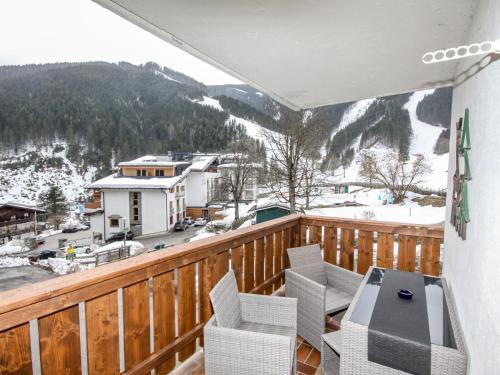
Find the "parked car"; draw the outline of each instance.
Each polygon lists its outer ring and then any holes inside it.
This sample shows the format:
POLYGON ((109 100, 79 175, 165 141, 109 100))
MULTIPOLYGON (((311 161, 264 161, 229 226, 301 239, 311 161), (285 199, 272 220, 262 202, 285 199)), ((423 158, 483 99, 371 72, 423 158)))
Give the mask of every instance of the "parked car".
POLYGON ((63 228, 62 233, 76 233, 78 230, 79 229, 75 226, 67 226, 63 228))
POLYGON ((184 223, 188 224, 189 226, 194 225, 195 220, 191 217, 188 217, 184 218, 184 223))
POLYGON ((80 225, 79 223, 76 227, 78 231, 84 231, 90 229, 90 226, 86 225, 82 223, 80 225))
POLYGON ((188 228, 188 224, 187 223, 178 221, 175 225, 174 228, 175 231, 184 231, 188 228))
POLYGON ((206 219, 202 218, 197 218, 194 223, 194 225, 195 227, 202 226, 206 225, 207 221, 206 219))
POLYGON ((56 251, 50 250, 43 250, 38 254, 29 256, 29 259, 31 262, 35 262, 39 260, 42 260, 50 258, 55 258, 56 256, 56 251))
POLYGON ((127 231, 126 233, 124 232, 120 232, 116 233, 109 237, 106 241, 108 243, 119 241, 123 241, 126 237, 126 240, 132 240, 134 237, 134 235, 132 231, 127 231))

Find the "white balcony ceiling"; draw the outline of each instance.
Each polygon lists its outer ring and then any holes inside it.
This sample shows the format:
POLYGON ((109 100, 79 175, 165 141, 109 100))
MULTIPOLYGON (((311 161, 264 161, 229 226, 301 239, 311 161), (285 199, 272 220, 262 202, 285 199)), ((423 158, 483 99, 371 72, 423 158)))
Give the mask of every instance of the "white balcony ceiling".
POLYGON ((462 45, 474 11, 475 0, 215 0, 93 0, 154 34, 266 93, 292 108, 307 108, 446 85, 454 77, 457 62, 452 62, 424 65, 421 59, 425 52, 462 45))

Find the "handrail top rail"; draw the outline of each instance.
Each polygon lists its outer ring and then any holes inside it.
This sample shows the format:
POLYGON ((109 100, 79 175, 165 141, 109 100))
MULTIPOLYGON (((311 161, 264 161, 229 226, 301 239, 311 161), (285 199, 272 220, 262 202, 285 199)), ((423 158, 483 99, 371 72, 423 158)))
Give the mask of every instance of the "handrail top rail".
POLYGON ((44 300, 50 299, 94 285, 136 271, 144 270, 148 268, 176 260, 181 260, 179 264, 183 265, 199 261, 199 256, 207 257, 211 252, 215 254, 226 249, 236 247, 256 239, 261 238, 278 230, 289 228, 297 224, 321 225, 338 223, 342 228, 405 234, 405 229, 415 236, 427 236, 437 238, 443 238, 443 226, 431 226, 393 222, 371 221, 359 219, 350 219, 298 214, 294 214, 241 229, 187 243, 126 259, 116 263, 107 264, 81 273, 67 275, 36 283, 36 288, 29 285, 0 293, 0 315, 44 300))
POLYGON ((8 312, 49 298, 53 298, 86 287, 139 270, 154 266, 161 262, 162 263, 212 249, 216 252, 218 248, 222 250, 238 246, 253 239, 259 238, 269 233, 273 233, 280 227, 284 228, 293 226, 301 217, 298 213, 273 220, 272 223, 266 222, 258 224, 245 228, 227 232, 216 236, 205 238, 192 242, 186 243, 125 259, 117 263, 106 264, 80 273, 66 275, 11 290, 0 292, 0 314, 8 312))

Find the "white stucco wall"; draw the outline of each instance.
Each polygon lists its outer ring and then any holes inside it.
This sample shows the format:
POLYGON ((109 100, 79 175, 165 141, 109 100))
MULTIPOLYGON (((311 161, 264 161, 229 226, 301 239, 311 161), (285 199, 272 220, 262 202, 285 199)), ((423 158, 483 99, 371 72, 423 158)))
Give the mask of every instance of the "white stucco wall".
MULTIPOLYGON (((469 374, 500 374, 500 246, 497 234, 500 230, 500 62, 499 59, 462 84, 455 87, 453 95, 452 126, 448 180, 448 190, 445 235, 445 247, 443 273, 447 279, 455 298, 470 357, 469 374), (458 237, 453 227, 449 224, 452 180, 455 166, 455 123, 462 114, 467 106, 470 111, 470 132, 472 148, 469 153, 472 177, 469 187, 469 205, 471 220, 467 229, 467 240, 463 241, 458 237)), ((468 43, 500 39, 500 0, 479 0, 468 38, 468 43)), ((460 62, 457 72, 462 72, 481 58, 468 58, 460 62)))
POLYGON ((149 190, 142 190, 142 234, 145 235, 161 232, 165 232, 167 229, 167 216, 166 195, 161 189, 151 189, 149 190))
POLYGON ((188 207, 200 207, 205 206, 206 202, 207 190, 207 184, 206 173, 197 171, 193 171, 188 174, 187 179, 186 188, 186 203, 188 207))
POLYGON ((125 219, 126 226, 129 227, 130 225, 129 208, 129 194, 128 190, 110 189, 104 190, 104 216, 105 236, 106 240, 111 234, 119 232, 123 230, 123 225, 120 220, 120 226, 111 228, 110 225, 110 221, 108 217, 111 215, 118 215, 125 219))
POLYGON ((103 235, 104 227, 104 217, 103 213, 98 213, 100 214, 96 214, 90 215, 90 220, 91 230, 95 233, 99 233, 103 235))

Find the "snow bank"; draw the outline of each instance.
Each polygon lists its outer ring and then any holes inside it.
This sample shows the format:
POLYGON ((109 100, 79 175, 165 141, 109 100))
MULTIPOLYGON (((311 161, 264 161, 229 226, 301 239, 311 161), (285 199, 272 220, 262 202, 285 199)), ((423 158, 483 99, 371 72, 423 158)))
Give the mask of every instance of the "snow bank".
MULTIPOLYGON (((130 246, 130 255, 132 256, 137 254, 141 252, 144 248, 144 247, 140 242, 134 241, 125 241, 125 246, 130 246)), ((94 253, 98 253, 121 248, 124 244, 124 242, 122 241, 117 241, 101 247, 97 249, 94 253)))
POLYGON ((23 240, 13 239, 6 244, 0 247, 0 256, 4 256, 9 255, 21 253, 29 250, 29 249, 25 247, 24 242, 23 240))
POLYGON ((76 262, 69 262, 64 258, 48 258, 47 260, 43 260, 39 261, 39 264, 44 265, 48 265, 55 274, 63 275, 80 271, 80 265, 76 262))
POLYGON ((29 259, 25 257, 1 257, 0 260, 0 268, 7 268, 12 267, 25 266, 30 265, 29 259))

